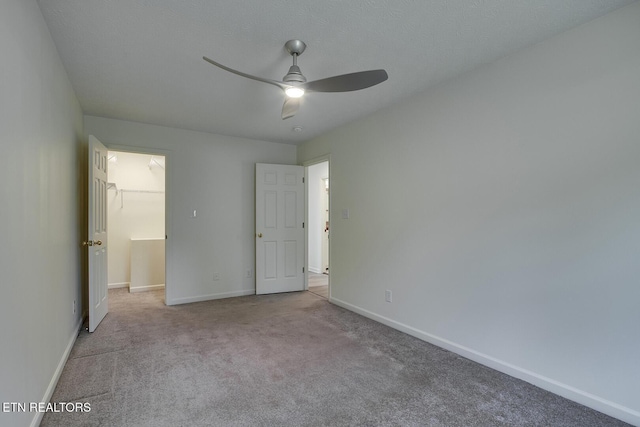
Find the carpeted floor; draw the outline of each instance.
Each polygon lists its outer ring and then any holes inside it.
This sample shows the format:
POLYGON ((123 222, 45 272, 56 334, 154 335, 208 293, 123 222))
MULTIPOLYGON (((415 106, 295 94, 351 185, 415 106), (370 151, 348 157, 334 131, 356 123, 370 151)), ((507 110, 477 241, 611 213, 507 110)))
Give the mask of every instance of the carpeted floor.
POLYGON ((163 291, 129 294, 126 289, 109 290, 110 313, 94 333, 81 332, 54 393, 52 402, 90 402, 90 413, 46 413, 41 426, 448 426, 620 426, 624 423, 340 308, 309 292, 235 298, 168 307, 163 305, 163 291))
POLYGON ((329 276, 325 274, 321 274, 313 273, 309 272, 308 277, 308 291, 328 299, 328 282, 329 276))

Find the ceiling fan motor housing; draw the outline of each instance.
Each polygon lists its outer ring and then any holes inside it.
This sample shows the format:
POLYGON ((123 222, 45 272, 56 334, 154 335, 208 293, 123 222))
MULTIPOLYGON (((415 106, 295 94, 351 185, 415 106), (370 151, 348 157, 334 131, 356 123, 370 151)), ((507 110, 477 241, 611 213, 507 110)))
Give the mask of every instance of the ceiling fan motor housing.
POLYGON ((286 82, 301 83, 305 83, 307 80, 301 72, 299 67, 296 65, 292 65, 289 69, 288 74, 283 77, 283 81, 286 82))

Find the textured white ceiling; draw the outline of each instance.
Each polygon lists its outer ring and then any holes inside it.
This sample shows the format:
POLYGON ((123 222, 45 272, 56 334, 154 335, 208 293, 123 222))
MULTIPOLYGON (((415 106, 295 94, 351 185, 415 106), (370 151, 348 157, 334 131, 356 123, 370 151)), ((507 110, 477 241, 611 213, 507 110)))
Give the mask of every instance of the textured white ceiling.
POLYGON ((298 143, 396 102, 413 93, 571 28, 632 2, 627 0, 326 0, 39 0, 40 6, 85 114, 121 119, 263 140, 298 143), (305 41, 308 47, 297 63, 309 80, 369 69, 385 68, 390 79, 377 86, 357 92, 336 94, 315 93, 307 95, 298 115, 283 122, 280 117, 284 94, 276 87, 246 79, 219 69, 202 60, 203 54, 236 70, 280 81, 292 63, 282 45, 294 37, 305 41), (303 132, 293 132, 293 126, 302 126, 303 132))

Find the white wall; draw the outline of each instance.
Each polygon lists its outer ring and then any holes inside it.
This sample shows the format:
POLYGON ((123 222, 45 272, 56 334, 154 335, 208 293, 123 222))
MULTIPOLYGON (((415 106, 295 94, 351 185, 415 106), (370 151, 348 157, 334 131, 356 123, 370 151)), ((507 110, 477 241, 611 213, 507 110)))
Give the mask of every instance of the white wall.
POLYGON ((324 233, 325 222, 323 212, 323 198, 324 184, 322 179, 328 177, 328 162, 323 162, 309 166, 307 170, 308 174, 306 178, 308 183, 308 216, 309 220, 308 241, 308 263, 309 271, 316 273, 322 273, 324 269, 322 265, 322 240, 324 233))
POLYGON ((149 238, 141 239, 135 238, 130 240, 130 255, 131 263, 129 292, 136 292, 154 290, 164 288, 165 282, 165 238, 147 239, 149 238))
POLYGON ((636 3, 451 81, 302 145, 297 155, 300 162, 330 153, 332 202, 331 267, 333 301, 514 375, 628 421, 640 424, 640 169, 640 3, 636 3), (393 303, 385 303, 385 289, 393 290, 393 303), (340 212, 350 208, 350 219, 342 219, 340 212))
MULTIPOLYGON (((0 340, 0 402, 39 402, 48 400, 71 345, 77 334, 82 311, 80 234, 79 219, 83 185, 80 179, 82 128, 82 113, 36 1, 8 0, 2 2, 0 17, 0 52, 2 59, 0 70, 0 207, 0 340), (75 315, 72 308, 75 299, 77 305, 75 315)), ((38 421, 35 413, 0 413, 0 426, 24 426, 38 421)))
POLYGON ((89 116, 85 116, 85 132, 95 136, 112 150, 122 146, 143 148, 152 151, 163 150, 166 157, 167 236, 167 304, 173 304, 255 293, 255 163, 296 164, 296 147, 291 145, 258 141, 89 116), (245 277, 247 269, 252 270, 252 278, 245 277), (197 218, 190 218, 193 210, 197 211, 197 218), (218 273, 219 280, 213 280, 214 273, 218 273))
MULTIPOLYGON (((150 161, 152 155, 146 154, 109 151, 110 155, 115 153, 117 160, 110 160, 108 167, 108 182, 116 184, 118 192, 113 188, 108 191, 108 278, 110 286, 131 283, 131 238, 165 238, 165 198, 164 193, 146 193, 122 192, 122 190, 158 191, 165 192, 165 169, 150 161)), ((164 165, 164 159, 160 156, 153 156, 160 161, 164 165)), ((164 259, 157 265, 164 270, 164 259)), ((163 278, 162 280, 155 283, 165 283, 163 278)))

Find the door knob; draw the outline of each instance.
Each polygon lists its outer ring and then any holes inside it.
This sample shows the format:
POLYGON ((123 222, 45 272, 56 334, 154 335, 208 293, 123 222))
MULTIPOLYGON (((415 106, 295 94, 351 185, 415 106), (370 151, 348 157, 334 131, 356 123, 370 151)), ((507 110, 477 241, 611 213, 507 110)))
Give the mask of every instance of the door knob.
POLYGON ((262 233, 259 233, 257 236, 260 238, 262 238, 262 233))
POLYGON ((96 246, 97 245, 99 246, 102 245, 102 241, 100 240, 98 240, 94 242, 96 246))

